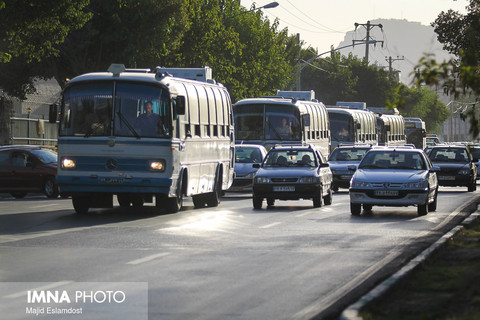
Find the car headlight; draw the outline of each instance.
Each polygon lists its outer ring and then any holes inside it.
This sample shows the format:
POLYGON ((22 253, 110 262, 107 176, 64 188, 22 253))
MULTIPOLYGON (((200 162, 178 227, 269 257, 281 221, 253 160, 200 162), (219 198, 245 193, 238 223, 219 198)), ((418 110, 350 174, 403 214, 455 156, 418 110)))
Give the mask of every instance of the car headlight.
POLYGON ((164 172, 166 167, 165 162, 164 160, 153 160, 152 162, 151 160, 149 166, 152 171, 164 172))
POLYGON ((352 179, 350 183, 352 188, 359 187, 369 187, 372 185, 368 182, 355 179, 352 179))
POLYGON ((74 169, 76 166, 75 160, 67 158, 63 158, 61 162, 61 167, 64 169, 74 169))
POLYGON ((463 169, 459 170, 458 174, 461 175, 467 175, 471 172, 470 171, 469 169, 463 169))
POLYGON ((404 187, 407 188, 424 188, 428 187, 428 181, 424 180, 418 180, 420 181, 409 182, 404 184, 404 187))
POLYGON ((253 179, 255 177, 256 173, 257 172, 251 172, 246 175, 245 176, 246 179, 253 179))
POLYGON ((269 183, 271 182, 269 178, 267 177, 256 177, 255 180, 255 182, 260 184, 269 183))
POLYGON ((320 182, 319 177, 311 176, 304 176, 299 179, 299 183, 311 184, 318 183, 320 182))

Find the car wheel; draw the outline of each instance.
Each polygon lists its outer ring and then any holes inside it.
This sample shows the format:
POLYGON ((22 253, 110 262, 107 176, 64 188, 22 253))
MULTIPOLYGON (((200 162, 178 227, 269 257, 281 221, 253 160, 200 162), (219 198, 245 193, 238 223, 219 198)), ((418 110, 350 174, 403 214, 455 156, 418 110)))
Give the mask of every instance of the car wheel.
POLYGON ((58 187, 55 181, 55 177, 50 177, 47 177, 44 184, 44 191, 45 195, 49 198, 57 198, 59 194, 58 187))
POLYGON ((438 190, 436 190, 434 198, 434 201, 432 203, 428 204, 428 211, 431 212, 436 211, 437 207, 437 200, 438 190))
POLYGON ((333 192, 331 188, 330 188, 327 196, 324 197, 324 204, 326 205, 330 205, 332 204, 333 196, 333 192))
POLYGON ((90 199, 89 197, 81 196, 73 196, 72 198, 72 202, 75 212, 80 215, 84 215, 88 213, 90 205, 90 199))
POLYGON ((467 186, 468 188, 468 192, 474 192, 476 188, 476 181, 474 181, 467 186))
POLYGON ((373 205, 369 204, 363 204, 363 210, 366 211, 371 211, 373 207, 373 205))
POLYGON ((253 195, 252 200, 254 209, 261 209, 262 207, 263 198, 258 197, 254 196, 253 195))
POLYGON ((318 194, 314 196, 312 200, 313 200, 313 207, 316 208, 321 207, 322 205, 322 197, 323 191, 321 187, 320 188, 318 194))
POLYGON ((350 206, 351 214, 355 216, 357 216, 361 214, 361 208, 362 208, 361 204, 357 203, 354 203, 350 202, 350 206))
POLYGON ((418 216, 423 216, 427 214, 428 213, 428 209, 427 204, 422 204, 424 205, 418 205, 417 208, 417 212, 418 216))
POLYGON ((267 204, 269 207, 274 206, 275 202, 275 199, 273 198, 267 198, 267 204))
POLYGON ((9 194, 12 194, 10 195, 17 199, 21 199, 25 197, 27 194, 28 193, 20 192, 13 192, 9 194))

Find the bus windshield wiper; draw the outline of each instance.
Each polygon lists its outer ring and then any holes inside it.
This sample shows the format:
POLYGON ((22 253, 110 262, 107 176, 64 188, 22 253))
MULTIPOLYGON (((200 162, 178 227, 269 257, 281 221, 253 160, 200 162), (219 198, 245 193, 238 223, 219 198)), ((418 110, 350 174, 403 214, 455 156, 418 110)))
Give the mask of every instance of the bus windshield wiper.
POLYGON ((118 111, 116 112, 120 119, 120 120, 124 122, 127 127, 138 140, 140 138, 140 136, 131 125, 123 115, 118 111))
POLYGON ((276 130, 269 120, 267 118, 267 122, 269 126, 275 134, 280 140, 283 140, 281 136, 276 130))

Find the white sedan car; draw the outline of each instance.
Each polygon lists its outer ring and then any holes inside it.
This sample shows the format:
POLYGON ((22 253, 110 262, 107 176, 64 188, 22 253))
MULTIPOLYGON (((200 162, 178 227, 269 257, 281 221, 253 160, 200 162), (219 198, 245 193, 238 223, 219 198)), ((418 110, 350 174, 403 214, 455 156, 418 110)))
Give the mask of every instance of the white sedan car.
POLYGON ((370 211, 373 206, 417 206, 418 216, 425 215, 430 211, 435 211, 437 206, 438 182, 436 174, 440 168, 433 167, 427 155, 420 149, 381 148, 370 150, 364 157, 356 169, 353 165, 352 170, 356 170, 350 182, 350 206, 352 215, 360 215, 362 208, 366 211, 370 211))

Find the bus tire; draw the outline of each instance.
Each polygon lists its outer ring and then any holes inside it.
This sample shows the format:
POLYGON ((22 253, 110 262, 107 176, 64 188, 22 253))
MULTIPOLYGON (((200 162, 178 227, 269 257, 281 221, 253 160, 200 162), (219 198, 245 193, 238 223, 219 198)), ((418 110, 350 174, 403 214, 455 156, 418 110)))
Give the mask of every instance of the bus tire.
POLYGON ((193 195, 192 198, 193 203, 195 208, 201 208, 205 207, 206 202, 204 194, 199 194, 197 195, 193 195))
POLYGON ((144 200, 142 196, 138 195, 136 196, 132 196, 131 198, 132 206, 138 208, 143 207, 144 204, 144 200))
POLYGON ((131 203, 131 200, 129 196, 127 195, 117 195, 117 199, 120 206, 123 207, 130 207, 131 203))
POLYGON ((222 191, 222 177, 221 172, 218 172, 213 192, 209 193, 205 195, 205 201, 208 207, 216 207, 220 204, 222 191))
POLYGON ((90 206, 90 198, 85 196, 72 196, 72 203, 76 214, 80 215, 84 215, 88 213, 90 206))
POLYGON ((169 213, 176 213, 181 210, 181 209, 183 205, 183 182, 184 181, 180 180, 179 185, 177 192, 177 195, 174 197, 168 197, 166 200, 166 208, 169 213))

